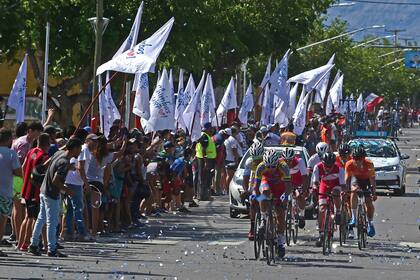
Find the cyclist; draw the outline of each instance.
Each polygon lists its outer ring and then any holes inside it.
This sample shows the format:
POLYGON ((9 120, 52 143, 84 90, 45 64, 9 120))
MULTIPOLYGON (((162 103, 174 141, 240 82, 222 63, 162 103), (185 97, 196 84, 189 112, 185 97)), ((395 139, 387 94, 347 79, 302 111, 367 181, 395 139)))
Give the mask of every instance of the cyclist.
POLYGON ((358 198, 356 193, 358 190, 369 191, 371 192, 365 194, 365 201, 367 210, 368 226, 367 233, 369 237, 373 237, 375 234, 375 229, 373 224, 374 210, 373 201, 376 201, 377 197, 376 192, 376 185, 374 165, 370 160, 366 159, 367 154, 365 150, 361 145, 354 150, 352 155, 353 159, 347 162, 345 166, 346 178, 346 183, 349 188, 351 185, 351 196, 350 200, 351 204, 351 210, 352 218, 348 226, 356 226, 357 208, 358 198))
POLYGON ((323 230, 323 223, 322 219, 324 215, 322 215, 326 210, 328 197, 324 194, 331 192, 334 197, 333 200, 335 208, 336 218, 336 224, 339 224, 341 215, 340 210, 341 201, 340 194, 342 187, 345 187, 345 181, 344 177, 345 173, 344 169, 336 163, 336 158, 335 154, 331 152, 328 152, 322 155, 322 162, 318 163, 314 168, 312 179, 312 184, 319 188, 319 205, 320 205, 318 218, 319 228, 319 238, 316 242, 316 247, 321 247, 324 235, 323 230))
POLYGON ((250 213, 251 226, 250 230, 248 234, 248 239, 253 242, 254 238, 254 222, 256 211, 258 206, 258 202, 256 200, 255 192, 249 186, 254 187, 255 172, 258 165, 262 162, 264 151, 264 147, 259 141, 251 145, 249 153, 250 153, 250 157, 246 160, 245 164, 245 168, 243 178, 243 187, 244 191, 241 195, 241 199, 245 199, 249 197, 250 204, 249 215, 250 213))
POLYGON ((307 193, 308 185, 308 181, 307 170, 305 166, 304 160, 295 154, 295 151, 291 148, 286 148, 283 154, 283 158, 288 165, 291 177, 291 182, 296 199, 299 209, 299 228, 305 228, 305 198, 307 193))
POLYGON ((284 234, 285 226, 285 213, 286 205, 291 189, 289 169, 286 163, 282 160, 280 160, 280 154, 274 150, 269 150, 264 153, 262 162, 257 166, 255 180, 255 189, 259 195, 258 200, 260 202, 261 222, 261 226, 258 230, 259 234, 265 230, 268 209, 269 205, 268 201, 271 197, 273 200, 273 205, 275 208, 277 219, 277 229, 278 237, 277 235, 279 257, 283 258, 285 254, 285 238, 284 234))
POLYGON ((310 157, 310 158, 308 161, 308 168, 307 166, 308 171, 308 175, 311 175, 313 171, 315 165, 321 162, 321 158, 323 154, 329 151, 329 146, 327 143, 323 142, 319 142, 316 146, 316 153, 310 157))

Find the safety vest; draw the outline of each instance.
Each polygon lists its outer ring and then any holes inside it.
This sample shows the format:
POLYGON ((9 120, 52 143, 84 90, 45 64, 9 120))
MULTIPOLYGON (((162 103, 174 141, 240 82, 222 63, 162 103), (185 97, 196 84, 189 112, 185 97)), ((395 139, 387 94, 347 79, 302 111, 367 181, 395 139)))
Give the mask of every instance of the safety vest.
MULTIPOLYGON (((203 133, 208 139, 208 144, 206 150, 206 158, 211 159, 215 159, 217 155, 215 142, 212 139, 207 133, 203 133)), ((196 148, 196 157, 201 159, 204 158, 203 148, 201 143, 197 143, 196 148)))

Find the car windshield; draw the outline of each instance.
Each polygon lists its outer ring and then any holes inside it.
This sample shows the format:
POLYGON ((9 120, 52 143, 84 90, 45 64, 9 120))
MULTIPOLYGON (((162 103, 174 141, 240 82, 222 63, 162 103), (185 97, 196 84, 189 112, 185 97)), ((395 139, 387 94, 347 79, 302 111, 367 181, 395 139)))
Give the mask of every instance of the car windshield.
MULTIPOLYGON (((243 158, 240 165, 240 169, 244 169, 245 167, 246 160, 249 158, 249 150, 248 150, 243 157, 243 158)), ((304 159, 305 165, 305 166, 307 165, 305 156, 304 155, 302 150, 296 150, 295 148, 295 154, 299 156, 299 157, 304 159)), ((276 151, 280 152, 284 150, 285 149, 278 149, 277 147, 276 151)), ((264 149, 267 150, 271 148, 269 147, 267 148, 264 149)))
POLYGON ((353 150, 355 147, 362 146, 365 148, 368 157, 381 157, 385 158, 390 157, 397 157, 397 152, 394 146, 391 142, 383 140, 375 140, 357 139, 359 140, 354 140, 349 143, 353 150))

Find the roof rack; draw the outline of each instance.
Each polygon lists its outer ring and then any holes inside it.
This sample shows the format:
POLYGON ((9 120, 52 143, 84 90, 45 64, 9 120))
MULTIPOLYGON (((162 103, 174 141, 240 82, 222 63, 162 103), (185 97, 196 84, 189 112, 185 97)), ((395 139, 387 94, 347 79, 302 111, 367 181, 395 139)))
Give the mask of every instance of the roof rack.
POLYGON ((354 137, 355 138, 382 138, 384 139, 388 138, 388 133, 385 131, 356 131, 354 137))

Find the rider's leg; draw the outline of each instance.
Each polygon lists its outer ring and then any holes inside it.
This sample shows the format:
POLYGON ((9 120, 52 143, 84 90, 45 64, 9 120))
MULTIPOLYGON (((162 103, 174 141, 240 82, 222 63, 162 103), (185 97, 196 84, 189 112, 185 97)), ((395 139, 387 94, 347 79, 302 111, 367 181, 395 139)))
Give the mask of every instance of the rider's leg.
POLYGON ((351 188, 351 194, 350 201, 351 211, 352 217, 351 224, 354 225, 356 220, 357 214, 357 206, 358 200, 357 193, 356 193, 359 188, 359 186, 357 185, 352 185, 351 188))
POLYGON ((279 253, 279 257, 282 258, 285 256, 285 238, 284 234, 286 221, 285 223, 285 210, 286 206, 285 205, 281 205, 277 207, 276 206, 277 226, 277 231, 278 233, 277 238, 279 253))
POLYGON ((369 222, 372 222, 373 220, 375 208, 374 207, 373 202, 371 197, 366 196, 365 199, 366 206, 367 212, 367 217, 369 222))

